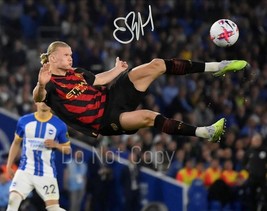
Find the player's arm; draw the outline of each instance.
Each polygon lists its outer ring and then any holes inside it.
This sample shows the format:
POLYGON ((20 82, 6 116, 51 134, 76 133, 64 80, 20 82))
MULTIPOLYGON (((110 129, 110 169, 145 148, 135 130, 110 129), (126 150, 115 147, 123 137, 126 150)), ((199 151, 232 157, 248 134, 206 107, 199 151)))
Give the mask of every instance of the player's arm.
POLYGON ((15 159, 20 151, 21 143, 22 139, 23 138, 19 137, 16 133, 15 136, 10 148, 7 162, 7 172, 10 178, 13 178, 14 174, 14 172, 12 168, 12 166, 14 163, 15 159))
POLYGON ((68 142, 63 144, 57 143, 55 148, 65 154, 70 154, 71 153, 71 149, 70 142, 69 140, 68 142))
POLYGON ((55 140, 53 139, 47 139, 44 141, 44 145, 48 148, 53 148, 59 150, 61 153, 66 154, 70 154, 71 152, 71 148, 68 131, 67 125, 62 121, 60 121, 54 126, 58 128, 58 132, 55 138, 55 140))
POLYGON ((69 141, 65 143, 60 143, 52 139, 46 139, 44 143, 45 147, 49 148, 53 148, 56 149, 65 154, 70 154, 71 150, 70 141, 69 141))
POLYGON ((109 83, 115 78, 122 72, 126 70, 128 68, 128 64, 125 62, 120 60, 119 57, 117 57, 115 67, 108 71, 101 73, 95 75, 95 80, 93 84, 94 86, 101 85, 105 85, 109 83))
POLYGON ((50 66, 49 63, 45 63, 40 69, 38 77, 38 82, 36 86, 33 91, 33 98, 35 102, 42 102, 45 98, 47 93, 45 89, 46 84, 50 81, 51 77, 51 73, 49 69, 50 66))
POLYGON ((45 99, 46 95, 45 85, 41 84, 38 82, 33 91, 33 98, 35 102, 41 102, 45 99))

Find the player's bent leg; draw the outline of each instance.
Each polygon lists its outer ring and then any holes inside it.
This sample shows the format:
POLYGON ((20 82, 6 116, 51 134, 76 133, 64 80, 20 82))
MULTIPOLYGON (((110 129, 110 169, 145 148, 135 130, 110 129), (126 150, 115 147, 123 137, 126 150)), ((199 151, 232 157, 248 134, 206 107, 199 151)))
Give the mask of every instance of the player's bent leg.
POLYGON ((194 136, 207 139, 211 142, 219 142, 221 138, 221 137, 224 133, 225 125, 225 119, 223 118, 218 121, 215 123, 209 126, 198 127, 184 123, 184 122, 179 121, 172 119, 168 119, 160 114, 156 117, 154 127, 161 131, 162 132, 173 135, 194 136))
POLYGON ((54 205, 55 204, 59 204, 59 190, 58 186, 57 179, 53 177, 47 176, 39 177, 41 176, 34 176, 34 182, 33 184, 35 189, 38 194, 43 200, 46 204, 46 206, 54 205))
POLYGON ((123 129, 131 131, 132 130, 137 130, 143 128, 149 127, 153 127, 155 118, 159 113, 149 110, 137 110, 135 111, 129 112, 125 112, 120 115, 120 123, 123 129))
POLYGON ((149 86, 156 78, 165 73, 166 69, 166 66, 164 60, 162 59, 155 58, 150 62, 136 67, 132 69, 129 73, 129 78, 130 80, 134 85, 137 90, 142 92, 146 91, 149 86))
POLYGON ((18 210, 21 203, 23 199, 22 195, 15 191, 11 191, 9 196, 9 200, 8 204, 7 211, 16 211, 18 210))
POLYGON ((143 128, 148 127, 155 127, 159 132, 163 132, 172 135, 194 136, 207 139, 211 142, 216 142, 220 141, 221 137, 224 133, 225 125, 225 119, 223 118, 213 124, 209 126, 198 127, 196 126, 187 124, 183 122, 172 119, 167 118, 160 114, 156 112, 148 110, 137 110, 135 111, 122 113, 120 117, 120 122, 123 129, 128 130, 134 130, 143 128))
POLYGON ((221 136, 224 134, 226 125, 226 119, 224 118, 222 118, 213 124, 209 126, 203 127, 198 127, 196 130, 196 135, 200 137, 202 136, 204 138, 208 138, 208 141, 214 143, 219 142, 221 140, 221 136))

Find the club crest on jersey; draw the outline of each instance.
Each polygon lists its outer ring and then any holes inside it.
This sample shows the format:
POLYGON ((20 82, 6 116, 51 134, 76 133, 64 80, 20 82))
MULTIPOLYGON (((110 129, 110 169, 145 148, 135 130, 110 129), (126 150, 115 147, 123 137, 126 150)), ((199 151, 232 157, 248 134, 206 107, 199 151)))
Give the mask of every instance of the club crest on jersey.
POLYGON ((50 128, 48 132, 49 134, 50 135, 51 135, 55 132, 51 129, 50 128))
POLYGON ((75 73, 74 75, 79 78, 83 78, 83 75, 79 73, 75 73))
POLYGON ((114 123, 112 123, 110 124, 113 130, 116 131, 119 129, 117 125, 114 123))

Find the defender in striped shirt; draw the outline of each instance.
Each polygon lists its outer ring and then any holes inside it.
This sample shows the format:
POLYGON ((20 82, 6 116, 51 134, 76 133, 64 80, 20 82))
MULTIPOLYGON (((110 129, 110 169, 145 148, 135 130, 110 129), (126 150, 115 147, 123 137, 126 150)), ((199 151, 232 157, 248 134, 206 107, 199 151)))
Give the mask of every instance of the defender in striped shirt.
POLYGON ((51 113, 51 109, 44 103, 36 103, 37 108, 37 112, 25 115, 18 120, 14 139, 9 152, 7 167, 7 171, 11 178, 14 176, 10 189, 9 203, 7 211, 13 211, 18 209, 22 200, 26 198, 35 187, 36 191, 46 203, 46 209, 49 211, 58 211, 65 210, 59 207, 59 194, 58 185, 56 177, 56 169, 54 161, 55 157, 55 149, 59 150, 63 153, 70 154, 70 143, 66 124, 51 113), (18 170, 14 173, 11 167, 20 150, 21 148, 21 156, 18 170))
POLYGON ((33 92, 35 102, 46 102, 62 120, 75 129, 90 136, 96 137, 100 134, 105 135, 134 134, 138 129, 148 127, 155 127, 160 132, 176 135, 195 136, 208 139, 212 142, 219 141, 224 131, 225 123, 224 117, 210 126, 198 127, 186 124, 183 122, 167 118, 155 111, 144 109, 136 110, 145 95, 148 88, 153 81, 163 74, 180 75, 199 73, 212 73, 216 76, 221 76, 229 72, 236 72, 245 69, 248 65, 247 61, 239 60, 216 62, 196 62, 188 60, 175 59, 163 59, 157 58, 147 63, 128 70, 128 64, 117 57, 115 67, 110 70, 95 75, 88 71, 80 69, 76 69, 72 67, 72 51, 70 46, 64 42, 56 41, 49 45, 47 52, 41 55, 41 62, 43 65, 40 70, 38 78, 38 82, 33 92), (112 82, 110 87, 106 86, 112 82))

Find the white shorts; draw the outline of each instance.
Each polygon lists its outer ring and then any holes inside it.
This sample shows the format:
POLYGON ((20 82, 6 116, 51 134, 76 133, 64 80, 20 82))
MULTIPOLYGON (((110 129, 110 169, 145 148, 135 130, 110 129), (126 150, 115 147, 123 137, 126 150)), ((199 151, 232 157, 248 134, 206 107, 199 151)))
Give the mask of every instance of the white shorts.
POLYGON ((9 191, 16 191, 22 195, 23 199, 27 198, 27 197, 31 192, 34 189, 44 201, 51 200, 59 200, 59 190, 58 186, 57 179, 53 177, 41 176, 36 176, 28 173, 19 169, 16 172, 11 184, 9 191))

